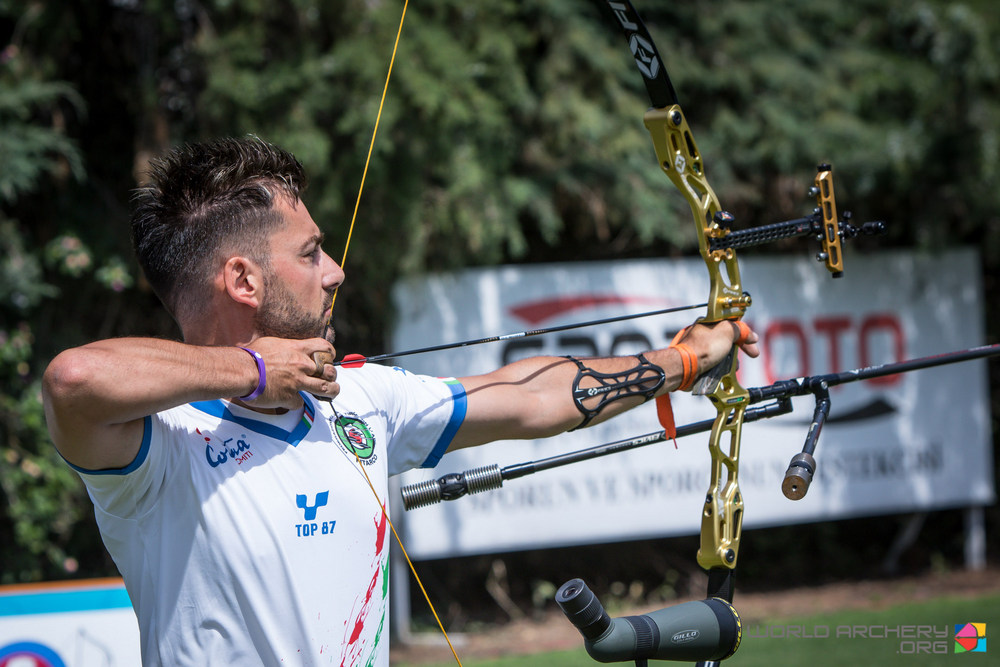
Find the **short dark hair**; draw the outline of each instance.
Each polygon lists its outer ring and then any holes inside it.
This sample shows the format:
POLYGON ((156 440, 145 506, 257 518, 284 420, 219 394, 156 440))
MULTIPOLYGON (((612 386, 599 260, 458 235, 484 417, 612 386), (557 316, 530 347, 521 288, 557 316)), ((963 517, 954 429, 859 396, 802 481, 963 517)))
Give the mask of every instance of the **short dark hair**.
POLYGON ((268 234, 284 222, 273 206, 275 195, 284 195, 295 204, 308 183, 302 165, 292 154, 256 137, 248 137, 190 144, 172 150, 150 162, 148 184, 134 191, 131 224, 133 245, 139 262, 152 288, 175 318, 179 320, 181 304, 200 305, 222 251, 242 254, 268 267, 268 234))

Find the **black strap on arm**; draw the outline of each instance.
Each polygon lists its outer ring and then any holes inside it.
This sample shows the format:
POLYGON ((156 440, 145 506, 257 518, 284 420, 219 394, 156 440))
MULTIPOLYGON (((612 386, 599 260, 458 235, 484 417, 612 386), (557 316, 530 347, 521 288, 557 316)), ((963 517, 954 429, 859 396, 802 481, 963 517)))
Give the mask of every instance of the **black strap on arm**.
POLYGON ((652 399, 665 382, 665 374, 662 368, 650 362, 642 353, 634 355, 638 361, 637 365, 630 369, 614 373, 603 373, 587 367, 577 358, 570 356, 565 357, 576 364, 578 371, 573 384, 573 396, 575 404, 585 418, 573 430, 584 428, 610 403, 639 395, 646 401, 652 399), (580 385, 588 378, 594 381, 587 388, 580 385))

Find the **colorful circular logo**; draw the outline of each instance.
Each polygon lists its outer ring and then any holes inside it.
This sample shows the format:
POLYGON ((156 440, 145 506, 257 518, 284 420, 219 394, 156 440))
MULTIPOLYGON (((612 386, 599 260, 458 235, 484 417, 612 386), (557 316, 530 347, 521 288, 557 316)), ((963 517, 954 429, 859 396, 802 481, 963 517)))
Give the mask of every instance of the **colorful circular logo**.
POLYGON ((19 642, 0 647, 0 667, 66 667, 66 663, 62 659, 55 651, 47 646, 33 642, 19 642))
POLYGON ((373 456, 375 449, 375 437, 365 422, 358 418, 342 416, 336 420, 335 430, 338 438, 347 449, 361 459, 368 459, 373 456))

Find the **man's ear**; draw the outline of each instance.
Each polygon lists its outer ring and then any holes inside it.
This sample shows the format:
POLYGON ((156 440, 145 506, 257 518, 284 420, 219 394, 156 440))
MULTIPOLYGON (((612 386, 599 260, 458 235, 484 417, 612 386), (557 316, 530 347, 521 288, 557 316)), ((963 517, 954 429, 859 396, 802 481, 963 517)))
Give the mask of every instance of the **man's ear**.
POLYGON ((230 297, 236 302, 257 308, 263 300, 263 271, 260 265, 246 257, 240 256, 235 256, 228 259, 224 266, 222 273, 222 286, 230 297))

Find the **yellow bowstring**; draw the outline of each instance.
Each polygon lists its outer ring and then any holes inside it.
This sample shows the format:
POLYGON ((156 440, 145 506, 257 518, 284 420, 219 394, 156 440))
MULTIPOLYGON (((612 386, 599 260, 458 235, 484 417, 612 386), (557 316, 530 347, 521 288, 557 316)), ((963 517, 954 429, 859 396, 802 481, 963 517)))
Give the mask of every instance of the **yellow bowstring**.
MULTIPOLYGON (((376 118, 348 233, 341 263, 342 269, 345 264, 357 216, 383 109, 399 43, 408 5, 408 0, 404 0, 404 4, 376 118)), ((462 664, 437 612, 417 572, 387 511, 358 456, 355 452, 358 467, 363 474, 389 526, 414 577, 457 663, 461 667, 462 664)), ((333 309, 339 287, 334 292, 328 325, 332 325, 333 309)))
MULTIPOLYGON (((367 155, 351 220, 342 258, 340 265, 343 270, 345 264, 363 192, 383 109, 399 43, 408 5, 408 0, 404 0, 404 5, 401 16, 381 97, 367 155)), ((331 310, 330 319, 328 324, 332 325, 332 308, 339 290, 339 285, 335 290, 331 304, 331 310)))
POLYGON ((387 511, 384 503, 382 503, 357 453, 352 449, 357 461, 358 465, 375 497, 385 518, 418 585, 457 663, 461 667, 462 664, 452 643, 441 621, 417 572, 387 511))

